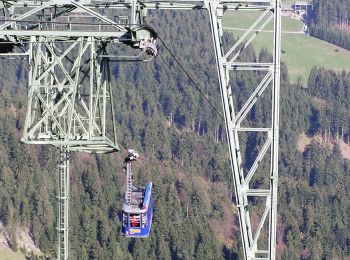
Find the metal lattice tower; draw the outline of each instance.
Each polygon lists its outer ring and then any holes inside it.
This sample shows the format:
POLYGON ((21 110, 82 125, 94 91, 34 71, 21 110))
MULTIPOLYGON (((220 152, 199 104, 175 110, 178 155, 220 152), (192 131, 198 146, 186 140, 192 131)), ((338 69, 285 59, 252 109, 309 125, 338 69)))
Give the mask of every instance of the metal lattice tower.
POLYGON ((4 42, 14 43, 23 45, 24 52, 5 53, 1 55, 19 55, 27 56, 29 61, 29 82, 28 105, 22 141, 31 144, 50 144, 60 148, 60 158, 57 174, 58 191, 57 198, 58 207, 57 214, 57 259, 69 259, 69 196, 70 186, 69 163, 71 151, 79 151, 93 153, 105 153, 119 150, 116 139, 115 121, 115 113, 113 105, 113 96, 109 69, 108 44, 119 40, 126 32, 125 27, 118 25, 113 21, 90 9, 75 2, 65 1, 49 1, 45 2, 29 1, 18 1, 14 2, 0 2, 4 16, 4 21, 0 26, 1 35, 4 42))
POLYGON ((131 12, 126 24, 142 24, 148 9, 167 10, 208 10, 212 34, 227 133, 236 200, 239 212, 239 217, 244 259, 276 259, 276 243, 279 118, 281 28, 281 11, 280 0, 241 1, 225 0, 202 0, 198 1, 176 0, 147 0, 140 2, 133 0, 116 1, 108 0, 84 0, 80 1, 62 0, 43 1, 29 0, 0 0, 0 15, 3 15, 0 24, 0 41, 9 45, 2 44, 11 51, 14 43, 21 45, 22 51, 2 52, 1 56, 27 56, 29 60, 29 83, 28 106, 22 141, 31 144, 50 144, 61 148, 61 155, 58 173, 58 219, 57 223, 58 241, 57 258, 65 260, 69 258, 68 218, 69 214, 69 165, 70 151, 74 151, 106 153, 118 150, 114 119, 113 96, 109 68, 109 46, 123 41, 130 36, 129 32, 130 26, 124 24, 125 9, 131 12), (225 11, 254 11, 262 13, 252 25, 228 51, 224 49, 222 21, 225 11), (273 22, 273 32, 271 39, 273 46, 273 60, 270 64, 253 61, 240 61, 241 54, 266 26, 269 22, 273 22), (235 94, 230 85, 230 75, 240 71, 253 71, 265 74, 241 108, 234 101, 235 94), (261 127, 245 126, 244 122, 251 110, 267 89, 271 89, 271 121, 267 126, 261 127), (248 133, 260 133, 267 137, 250 169, 244 169, 244 159, 241 153, 242 142, 240 137, 248 133), (252 186, 252 182, 264 157, 269 159, 269 169, 265 174, 267 187, 252 186), (253 201, 263 199, 259 206, 263 211, 257 227, 253 227, 251 217, 254 213, 253 201), (117 12, 124 12, 116 22, 113 17, 117 12))
POLYGON ((210 1, 206 3, 208 7, 215 50, 217 67, 222 98, 224 106, 224 114, 234 182, 236 200, 239 213, 240 226, 244 255, 245 259, 275 259, 276 255, 277 202, 278 166, 279 115, 280 77, 281 27, 281 11, 280 0, 271 1, 269 6, 264 6, 264 1, 259 1, 256 6, 250 8, 262 11, 261 15, 230 49, 226 53, 223 47, 223 30, 222 25, 223 11, 220 7, 220 1, 210 1), (272 41, 273 45, 273 63, 249 62, 242 62, 238 61, 241 54, 272 19, 274 26, 272 41), (237 111, 234 101, 232 89, 230 83, 230 73, 236 71, 248 71, 263 72, 264 76, 254 91, 241 108, 237 111), (256 103, 267 90, 270 85, 271 92, 271 123, 264 127, 244 127, 244 120, 256 103), (243 169, 244 161, 241 154, 240 136, 246 132, 266 133, 267 137, 248 173, 243 169), (270 171, 265 173, 265 178, 269 184, 267 188, 251 187, 251 182, 262 160, 269 156, 270 171), (260 206, 265 208, 253 233, 251 214, 251 201, 256 198, 264 198, 260 206), (261 231, 268 225, 268 242, 264 249, 257 247, 261 239, 261 231))

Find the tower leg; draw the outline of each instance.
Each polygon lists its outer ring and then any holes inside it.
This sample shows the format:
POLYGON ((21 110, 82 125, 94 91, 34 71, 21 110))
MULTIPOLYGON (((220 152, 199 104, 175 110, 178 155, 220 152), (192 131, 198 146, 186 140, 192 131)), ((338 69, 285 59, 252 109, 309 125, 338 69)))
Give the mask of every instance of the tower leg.
POLYGON ((274 37, 273 60, 274 72, 272 92, 272 111, 273 115, 272 120, 273 137, 272 140, 271 164, 270 177, 270 203, 271 207, 269 231, 270 235, 269 244, 269 255, 271 260, 276 259, 277 227, 277 202, 278 180, 278 175, 279 141, 279 124, 280 102, 280 77, 281 33, 281 5, 280 0, 275 0, 274 7, 274 37))
POLYGON ((57 238, 58 242, 57 255, 57 260, 67 260, 69 255, 69 249, 68 245, 69 237, 68 238, 69 226, 68 218, 69 216, 69 192, 70 188, 69 171, 69 166, 70 152, 68 146, 60 146, 60 160, 58 174, 58 197, 57 195, 58 203, 58 208, 57 231, 57 238))

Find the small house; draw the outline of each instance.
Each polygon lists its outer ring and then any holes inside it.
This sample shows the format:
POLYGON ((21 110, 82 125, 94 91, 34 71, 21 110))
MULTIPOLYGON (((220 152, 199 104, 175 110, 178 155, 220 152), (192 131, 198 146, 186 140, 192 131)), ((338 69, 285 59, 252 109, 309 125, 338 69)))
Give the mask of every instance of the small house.
POLYGON ((313 6, 311 2, 305 1, 298 1, 293 4, 293 8, 295 13, 301 16, 303 16, 307 17, 313 9, 313 6))

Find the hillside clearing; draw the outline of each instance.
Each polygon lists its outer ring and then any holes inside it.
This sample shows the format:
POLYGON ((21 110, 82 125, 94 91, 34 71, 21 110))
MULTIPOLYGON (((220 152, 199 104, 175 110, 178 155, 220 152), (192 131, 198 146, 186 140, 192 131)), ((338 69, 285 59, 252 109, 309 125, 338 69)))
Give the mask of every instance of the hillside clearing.
POLYGON ((337 144, 339 145, 341 152, 343 158, 346 159, 350 160, 350 144, 345 143, 343 140, 331 139, 327 139, 323 136, 320 134, 316 135, 312 137, 307 136, 304 132, 299 137, 298 141, 297 142, 297 147, 298 151, 303 152, 304 152, 307 146, 311 144, 312 141, 316 141, 317 143, 321 144, 330 149, 333 149, 334 145, 337 144))
MULTIPOLYGON (((282 60, 287 63, 290 78, 291 82, 306 85, 311 70, 313 66, 323 67, 337 71, 350 70, 349 66, 350 52, 337 46, 307 35, 300 33, 303 26, 301 21, 288 17, 282 17, 282 60)), ((241 30, 248 28, 257 17, 257 13, 247 12, 226 12, 223 22, 224 29, 228 32, 232 33, 236 38, 245 32, 241 30)), ((272 23, 267 25, 265 29, 252 43, 257 53, 263 48, 266 48, 272 51, 271 37, 272 23)))
POLYGON ((19 251, 17 252, 15 252, 7 248, 8 249, 0 249, 0 260, 22 260, 26 259, 26 255, 19 251))

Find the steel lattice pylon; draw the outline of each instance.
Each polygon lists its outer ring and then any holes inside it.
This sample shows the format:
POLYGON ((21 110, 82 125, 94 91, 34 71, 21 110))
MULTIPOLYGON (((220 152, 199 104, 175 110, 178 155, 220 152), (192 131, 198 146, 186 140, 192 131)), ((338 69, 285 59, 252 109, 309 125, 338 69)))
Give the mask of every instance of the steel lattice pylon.
POLYGON ((128 34, 129 25, 123 25, 124 20, 114 21, 107 9, 113 9, 113 16, 117 10, 131 10, 128 24, 142 24, 148 9, 167 10, 208 10, 212 33, 228 140, 231 165, 235 187, 235 195, 238 208, 243 249, 245 259, 276 259, 276 244, 279 112, 281 29, 281 11, 280 0, 240 1, 200 0, 196 1, 178 0, 147 0, 140 2, 133 0, 116 1, 106 0, 83 0, 78 2, 69 0, 33 1, 29 0, 5 1, 0 0, 0 10, 4 16, 0 24, 0 41, 23 44, 25 52, 0 53, 3 56, 23 55, 28 57, 30 64, 28 106, 23 138, 24 142, 34 144, 50 144, 61 148, 61 155, 58 173, 58 219, 57 223, 58 239, 57 258, 65 260, 69 258, 68 218, 69 214, 69 165, 70 151, 97 152, 104 153, 118 150, 115 127, 112 88, 109 75, 108 46, 122 40, 128 34), (260 16, 232 47, 228 51, 224 50, 222 21, 224 12, 231 10, 247 10, 261 12, 260 16), (271 40, 273 47, 273 63, 243 62, 239 60, 242 53, 271 20, 274 25, 271 40), (234 104, 234 93, 230 85, 230 75, 238 71, 253 71, 266 74, 241 108, 234 104), (271 123, 265 127, 243 126, 248 114, 269 86, 271 90, 271 123), (266 134, 267 137, 250 169, 246 172, 241 152, 240 135, 251 132, 266 134), (269 184, 267 188, 252 187, 251 183, 262 160, 269 156, 269 171, 265 174, 269 184), (251 198, 264 198, 263 213, 257 227, 253 228, 250 215, 254 212, 251 206, 251 198), (267 246, 261 249, 258 242, 267 239, 267 246), (267 238, 260 235, 268 224, 267 238), (85 25, 81 24, 80 20, 84 21, 85 25))
POLYGON ((222 24, 223 12, 219 7, 220 1, 207 1, 215 50, 218 73, 226 124, 227 137, 229 146, 233 176, 235 187, 235 193, 239 215, 244 255, 246 259, 275 259, 276 255, 277 194, 278 170, 279 113, 280 73, 281 31, 281 10, 280 1, 276 0, 261 10, 262 14, 229 50, 225 52, 223 46, 223 31, 222 24), (273 45, 273 63, 250 62, 241 62, 237 61, 240 55, 272 19, 274 24, 274 32, 271 38, 273 45), (237 112, 233 99, 233 94, 230 84, 230 75, 231 71, 255 71, 264 72, 265 75, 255 90, 241 108, 237 112), (271 112, 271 124, 265 128, 257 127, 242 127, 243 121, 270 84, 272 89, 271 100, 272 107, 271 112), (267 138, 260 150, 256 159, 246 174, 244 170, 239 138, 242 132, 250 132, 267 133, 267 138), (257 187, 251 188, 250 183, 262 160, 265 156, 270 156, 270 173, 265 175, 269 180, 269 187, 264 189, 257 187), (264 210, 254 234, 251 221, 250 198, 266 198, 264 210), (257 247, 261 236, 261 232, 267 221, 269 227, 268 238, 268 247, 261 249, 257 247))
POLYGON ((87 37, 68 38, 69 43, 61 43, 55 38, 30 36, 29 57, 30 64, 28 106, 22 141, 31 144, 50 144, 61 147, 61 155, 58 172, 58 183, 57 242, 57 259, 69 259, 69 200, 70 184, 69 165, 70 151, 77 151, 99 153, 104 153, 118 150, 114 119, 113 98, 109 70, 108 58, 99 58, 99 55, 107 54, 106 44, 91 36, 87 37), (107 119, 112 122, 108 130, 107 119))
POLYGON ((57 258, 64 260, 69 259, 69 200, 70 186, 69 163, 71 151, 79 151, 93 153, 105 153, 118 151, 115 124, 115 115, 108 54, 108 44, 117 40, 126 33, 126 29, 88 7, 69 1, 49 1, 41 3, 30 1, 20 1, 16 2, 0 2, 3 8, 5 21, 0 27, 0 31, 4 41, 13 42, 24 45, 26 52, 21 52, 1 55, 23 55, 28 57, 29 63, 29 82, 28 104, 22 141, 31 144, 50 144, 60 148, 60 157, 57 174, 57 258), (89 23, 89 29, 83 28, 87 26, 73 20, 78 20, 82 19, 89 23), (69 13, 74 10, 74 14, 69 13))

